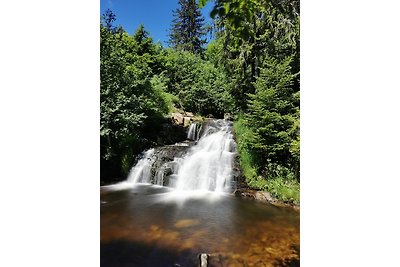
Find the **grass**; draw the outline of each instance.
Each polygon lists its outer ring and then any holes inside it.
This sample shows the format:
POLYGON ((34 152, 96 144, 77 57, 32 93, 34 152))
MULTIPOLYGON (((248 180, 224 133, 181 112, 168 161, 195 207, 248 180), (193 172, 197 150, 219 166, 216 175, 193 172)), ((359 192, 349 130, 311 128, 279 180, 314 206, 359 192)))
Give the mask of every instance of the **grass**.
POLYGON ((240 164, 247 184, 250 188, 258 190, 267 191, 276 198, 283 201, 298 204, 300 204, 300 184, 297 180, 292 178, 294 176, 285 172, 280 173, 275 177, 263 177, 257 173, 258 168, 254 163, 254 159, 247 142, 252 138, 253 134, 252 130, 245 125, 242 116, 239 116, 238 120, 234 122, 234 129, 240 157, 240 164))

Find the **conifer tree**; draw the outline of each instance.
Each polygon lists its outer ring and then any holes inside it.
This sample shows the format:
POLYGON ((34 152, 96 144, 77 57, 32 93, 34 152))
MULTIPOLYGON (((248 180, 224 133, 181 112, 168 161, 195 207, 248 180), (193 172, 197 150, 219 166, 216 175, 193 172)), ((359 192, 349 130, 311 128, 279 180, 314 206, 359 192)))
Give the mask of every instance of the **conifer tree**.
POLYGON ((203 50, 203 44, 207 41, 203 38, 206 33, 204 26, 204 17, 201 15, 199 7, 196 0, 179 0, 180 8, 176 9, 173 13, 174 18, 170 32, 169 37, 170 35, 169 45, 178 50, 184 50, 189 51, 195 53, 201 53, 203 50))

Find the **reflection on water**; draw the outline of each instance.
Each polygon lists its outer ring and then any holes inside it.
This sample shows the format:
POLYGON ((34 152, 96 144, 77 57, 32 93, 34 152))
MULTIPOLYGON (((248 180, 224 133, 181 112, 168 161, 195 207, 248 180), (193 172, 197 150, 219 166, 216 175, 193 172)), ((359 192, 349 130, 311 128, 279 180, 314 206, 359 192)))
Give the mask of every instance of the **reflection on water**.
POLYGON ((286 208, 280 208, 273 206, 239 199, 229 195, 204 194, 193 197, 177 197, 170 189, 145 185, 141 185, 129 190, 115 191, 101 190, 101 266, 198 266, 198 254, 203 253, 211 254, 210 261, 210 266, 298 266, 300 241, 299 232, 299 212, 286 208))

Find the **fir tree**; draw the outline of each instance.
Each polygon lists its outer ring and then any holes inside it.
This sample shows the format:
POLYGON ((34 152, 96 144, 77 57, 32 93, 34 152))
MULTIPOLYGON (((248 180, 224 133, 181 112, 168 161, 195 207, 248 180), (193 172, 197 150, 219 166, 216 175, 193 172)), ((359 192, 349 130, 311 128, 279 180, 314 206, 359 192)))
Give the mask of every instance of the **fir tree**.
POLYGON ((173 13, 174 19, 172 23, 172 27, 170 31, 170 35, 169 45, 178 50, 184 50, 196 53, 201 53, 203 50, 203 44, 207 41, 202 37, 206 34, 204 26, 204 18, 201 14, 196 0, 179 0, 180 8, 176 9, 173 13))

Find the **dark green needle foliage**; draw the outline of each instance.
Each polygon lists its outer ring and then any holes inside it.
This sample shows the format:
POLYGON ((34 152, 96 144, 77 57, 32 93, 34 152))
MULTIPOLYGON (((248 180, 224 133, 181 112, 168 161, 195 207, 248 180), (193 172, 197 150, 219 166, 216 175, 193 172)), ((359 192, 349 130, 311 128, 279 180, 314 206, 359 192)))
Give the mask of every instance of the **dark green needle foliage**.
POLYGON ((193 53, 201 54, 204 51, 203 46, 205 43, 206 28, 204 26, 204 18, 201 14, 199 7, 196 0, 179 0, 179 8, 174 11, 173 12, 174 19, 171 26, 170 34, 170 38, 169 42, 171 47, 178 50, 182 50, 189 51, 193 53))

